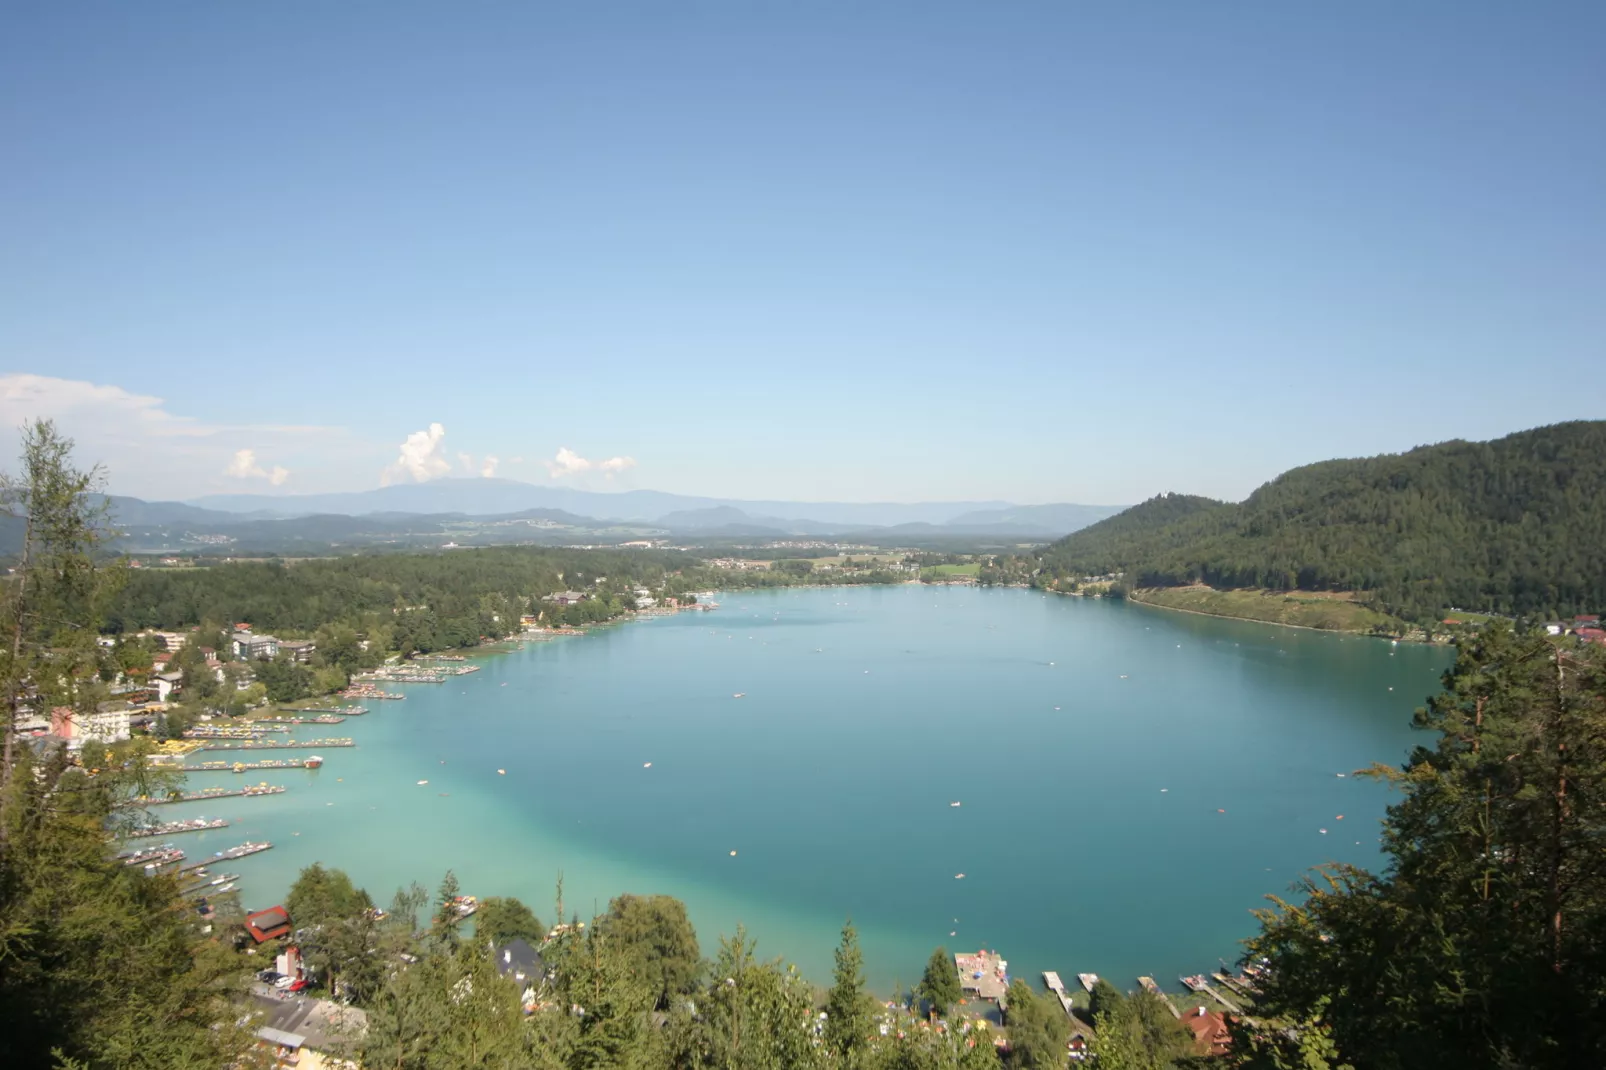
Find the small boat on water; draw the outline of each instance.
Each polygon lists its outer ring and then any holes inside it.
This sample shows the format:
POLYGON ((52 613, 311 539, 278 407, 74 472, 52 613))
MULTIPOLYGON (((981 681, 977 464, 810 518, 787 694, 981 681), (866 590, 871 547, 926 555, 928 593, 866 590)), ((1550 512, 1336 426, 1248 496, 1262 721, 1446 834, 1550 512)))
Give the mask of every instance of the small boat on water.
POLYGON ((964 879, 966 875, 962 872, 955 875, 955 879, 964 879))
POLYGON ((963 804, 959 801, 954 801, 949 804, 951 808, 958 808, 963 804))
POLYGON ((319 756, 313 755, 304 760, 304 766, 309 769, 316 769, 320 768, 324 760, 319 756))

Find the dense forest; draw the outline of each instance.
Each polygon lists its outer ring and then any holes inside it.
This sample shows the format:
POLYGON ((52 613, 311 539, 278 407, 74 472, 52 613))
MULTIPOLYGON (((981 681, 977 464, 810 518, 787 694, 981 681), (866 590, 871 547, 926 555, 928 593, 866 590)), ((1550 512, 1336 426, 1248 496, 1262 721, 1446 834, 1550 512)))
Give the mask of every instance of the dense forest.
POLYGON ((1606 556, 1598 549, 1606 524, 1606 421, 1581 421, 1535 429, 1485 443, 1455 441, 1372 458, 1323 462, 1288 471, 1235 505, 1182 495, 1160 496, 1063 539, 1042 550, 1037 564, 1049 575, 1101 575, 1120 571, 1132 587, 1173 586, 1201 582, 1220 587, 1365 591, 1386 611, 1418 621, 1435 620, 1447 606, 1529 617, 1594 611, 1606 604, 1606 556))
POLYGON ((615 614, 637 586, 678 593, 710 578, 696 560, 677 552, 572 550, 525 547, 495 547, 430 553, 376 554, 299 561, 235 562, 206 567, 132 570, 107 615, 106 630, 116 633, 148 628, 184 628, 204 623, 250 623, 259 630, 303 636, 331 623, 363 628, 383 627, 394 633, 392 647, 426 651, 472 645, 483 636, 499 636, 514 630, 519 615, 541 608, 541 597, 570 588, 593 595, 590 609, 578 608, 560 623, 587 623, 587 613, 601 620, 615 614))

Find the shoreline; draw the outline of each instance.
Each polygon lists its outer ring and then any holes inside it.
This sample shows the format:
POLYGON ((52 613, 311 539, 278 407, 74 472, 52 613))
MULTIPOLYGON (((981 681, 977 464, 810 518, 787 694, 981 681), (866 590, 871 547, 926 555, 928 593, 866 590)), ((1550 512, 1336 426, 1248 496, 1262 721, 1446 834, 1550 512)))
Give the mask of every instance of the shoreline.
POLYGON ((1257 618, 1236 616, 1206 611, 1166 605, 1162 603, 1147 601, 1129 594, 1124 600, 1133 604, 1168 611, 1209 617, 1215 619, 1237 621, 1331 634, 1346 635, 1390 641, 1407 642, 1421 642, 1400 637, 1377 635, 1368 632, 1345 629, 1322 628, 1257 618))
MULTIPOLYGON (((1170 605, 1137 597, 1135 592, 1127 595, 1124 600, 1145 607, 1208 617, 1223 620, 1231 620, 1324 633, 1430 646, 1444 646, 1448 644, 1428 638, 1421 639, 1411 638, 1408 634, 1396 635, 1379 634, 1367 631, 1345 628, 1327 628, 1266 619, 1257 617, 1238 616, 1170 605)), ((1066 597, 1077 597, 1067 593, 1066 597)))

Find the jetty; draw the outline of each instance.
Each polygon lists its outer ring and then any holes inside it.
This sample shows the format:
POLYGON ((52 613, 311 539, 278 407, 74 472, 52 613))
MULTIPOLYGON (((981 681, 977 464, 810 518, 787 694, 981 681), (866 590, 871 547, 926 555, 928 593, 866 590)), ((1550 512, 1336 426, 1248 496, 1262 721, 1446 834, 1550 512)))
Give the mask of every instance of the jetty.
POLYGON ((209 858, 195 862, 182 865, 177 872, 183 873, 202 868, 215 862, 233 860, 271 849, 273 845, 268 841, 254 842, 249 842, 216 853, 209 858))
POLYGON ((1099 979, 1097 973, 1078 973, 1077 978, 1087 992, 1091 994, 1099 979))
POLYGON ((1166 996, 1152 976, 1139 976, 1138 981, 1141 988, 1146 992, 1158 998, 1175 1018, 1181 1019, 1181 1013, 1171 1000, 1166 996))
POLYGON ((1067 1015, 1073 1015, 1073 1002, 1057 972, 1053 971, 1045 971, 1042 975, 1045 985, 1056 997, 1067 1015))
POLYGON ((286 792, 286 788, 282 786, 257 785, 236 789, 210 789, 194 792, 184 793, 164 798, 139 798, 127 805, 140 806, 150 806, 191 802, 234 797, 268 795, 286 792))
POLYGON ((220 874, 213 877, 204 867, 191 871, 187 876, 188 882, 181 887, 180 894, 189 897, 217 894, 233 888, 233 883, 239 879, 239 874, 220 874))
POLYGON ((1232 1012, 1237 1013, 1242 1013, 1241 1008, 1230 999, 1211 986, 1204 975, 1195 975, 1180 977, 1181 983, 1192 992, 1212 998, 1232 1012))
POLYGON ((298 707, 282 706, 278 707, 278 712, 297 714, 336 714, 344 716, 358 716, 368 712, 365 708, 355 705, 346 705, 334 707, 298 707))
POLYGON ((355 747, 355 742, 350 737, 299 741, 295 740, 228 740, 204 744, 200 749, 206 751, 252 750, 321 748, 355 747))
POLYGON ((263 726, 330 725, 343 723, 345 717, 331 714, 322 714, 312 717, 279 717, 263 718, 256 720, 254 724, 263 726))
POLYGON ((973 954, 955 953, 956 967, 959 973, 962 992, 972 993, 979 998, 996 1002, 1001 1001, 1007 990, 1007 962, 996 953, 984 949, 973 954))
POLYGON ((212 819, 196 818, 187 820, 174 821, 135 828, 127 834, 127 839, 137 839, 159 837, 226 827, 230 824, 223 818, 212 819))
POLYGON ((403 700, 406 696, 401 694, 385 691, 371 683, 354 684, 337 693, 338 697, 349 699, 378 700, 403 700))
POLYGON ((179 766, 180 772, 229 771, 237 773, 256 770, 308 768, 315 769, 321 766, 323 760, 316 755, 303 759, 271 759, 249 762, 230 762, 226 760, 210 761, 179 766))
POLYGON ((116 857, 125 866, 136 866, 157 867, 181 861, 185 858, 185 851, 167 844, 160 847, 151 847, 123 853, 116 857))

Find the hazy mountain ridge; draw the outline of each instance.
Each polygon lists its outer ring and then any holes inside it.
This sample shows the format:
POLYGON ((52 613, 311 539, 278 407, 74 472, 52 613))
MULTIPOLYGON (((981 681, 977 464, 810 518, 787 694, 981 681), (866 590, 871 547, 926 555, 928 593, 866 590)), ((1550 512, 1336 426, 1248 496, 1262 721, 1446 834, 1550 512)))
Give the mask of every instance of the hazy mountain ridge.
POLYGON ((671 514, 723 508, 739 510, 745 518, 734 522, 774 526, 781 523, 789 530, 807 522, 836 530, 869 529, 919 522, 945 525, 964 518, 966 523, 1007 523, 1018 515, 1022 523, 1045 529, 1075 530, 1064 523, 1084 524, 1120 511, 1121 507, 1066 504, 1019 506, 1000 501, 970 501, 895 503, 806 502, 722 499, 644 490, 609 493, 536 485, 511 479, 442 479, 420 484, 403 484, 359 492, 311 495, 209 495, 183 504, 215 511, 272 513, 282 516, 334 513, 359 516, 382 511, 429 515, 453 512, 476 516, 507 514, 534 508, 557 509, 598 520, 656 522, 671 514))

